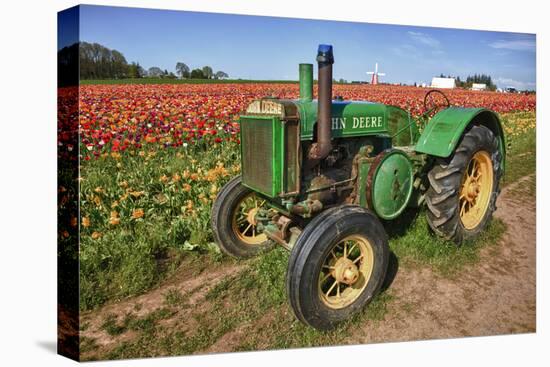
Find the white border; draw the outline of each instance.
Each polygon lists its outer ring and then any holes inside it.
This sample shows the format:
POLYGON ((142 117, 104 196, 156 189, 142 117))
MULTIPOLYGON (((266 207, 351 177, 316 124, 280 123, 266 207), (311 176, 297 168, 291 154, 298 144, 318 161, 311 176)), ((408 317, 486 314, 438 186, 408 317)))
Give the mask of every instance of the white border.
MULTIPOLYGON (((56 322, 56 136, 56 12, 77 4, 73 1, 8 1, 2 2, 0 14, 0 32, 2 39, 0 90, 1 97, 0 128, 1 195, 0 208, 0 252, 2 292, 0 297, 1 359, 4 365, 68 365, 74 363, 55 354, 56 322)), ((539 365, 549 361, 543 347, 549 345, 548 288, 549 269, 548 226, 542 224, 548 217, 548 176, 545 165, 548 154, 542 142, 549 140, 547 122, 548 110, 543 101, 548 101, 549 29, 544 2, 528 0, 511 2, 470 0, 452 1, 432 0, 428 1, 406 0, 379 2, 345 1, 235 0, 231 1, 110 0, 92 2, 97 4, 322 19, 537 33, 537 122, 538 150, 537 277, 537 334, 491 337, 293 350, 277 352, 255 352, 100 363, 101 365, 210 366, 319 365, 388 365, 456 366, 485 365, 539 365)))

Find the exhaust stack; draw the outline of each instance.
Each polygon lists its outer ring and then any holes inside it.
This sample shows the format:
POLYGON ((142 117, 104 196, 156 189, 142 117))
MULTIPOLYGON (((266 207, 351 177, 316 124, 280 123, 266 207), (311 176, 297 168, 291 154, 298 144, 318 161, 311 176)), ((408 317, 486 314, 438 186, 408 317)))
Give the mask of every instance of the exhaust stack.
POLYGON ((300 100, 304 101, 311 102, 313 98, 313 64, 299 64, 299 93, 300 100))
POLYGON ((332 148, 331 141, 331 117, 332 95, 332 64, 334 63, 333 50, 332 46, 321 44, 318 48, 317 60, 318 64, 318 108, 317 131, 317 142, 312 145, 309 154, 310 159, 323 159, 329 154, 332 148))

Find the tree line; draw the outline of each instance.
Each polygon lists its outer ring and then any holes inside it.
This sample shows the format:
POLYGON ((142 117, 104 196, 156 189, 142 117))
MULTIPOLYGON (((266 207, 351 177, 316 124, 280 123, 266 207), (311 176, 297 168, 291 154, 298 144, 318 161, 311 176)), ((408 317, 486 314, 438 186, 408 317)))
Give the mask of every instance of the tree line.
POLYGON ((487 89, 492 91, 496 90, 496 85, 494 84, 490 75, 480 74, 468 75, 465 81, 461 80, 459 76, 455 77, 449 76, 445 76, 442 72, 439 77, 446 78, 455 78, 456 86, 458 87, 470 89, 474 83, 485 84, 487 89))
POLYGON ((110 79, 143 78, 147 77, 156 78, 165 78, 174 79, 178 77, 185 79, 218 79, 229 78, 228 74, 222 71, 214 72, 211 66, 207 66, 191 70, 185 63, 180 61, 176 63, 175 69, 175 73, 159 67, 153 66, 147 69, 143 68, 138 62, 128 62, 122 53, 114 49, 110 49, 97 43, 80 42, 78 45, 80 69, 80 79, 110 79))

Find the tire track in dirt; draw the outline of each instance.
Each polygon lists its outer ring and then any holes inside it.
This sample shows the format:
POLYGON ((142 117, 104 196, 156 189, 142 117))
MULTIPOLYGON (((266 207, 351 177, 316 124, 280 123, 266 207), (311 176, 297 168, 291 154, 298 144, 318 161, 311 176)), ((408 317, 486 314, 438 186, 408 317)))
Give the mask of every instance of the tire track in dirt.
POLYGON ((195 307, 200 304, 203 308, 207 306, 205 298, 209 290, 227 277, 238 272, 247 266, 246 262, 238 263, 223 264, 216 268, 212 267, 198 275, 194 274, 192 269, 185 269, 167 280, 157 288, 139 296, 133 297, 114 303, 106 305, 97 310, 81 313, 81 325, 86 325, 85 330, 81 331, 81 337, 93 339, 95 344, 105 350, 109 349, 123 342, 134 339, 138 333, 131 330, 126 331, 120 335, 110 335, 102 326, 108 316, 113 314, 120 322, 126 315, 131 314, 136 317, 143 317, 166 306, 166 295, 171 291, 177 291, 185 301, 186 308, 179 308, 169 319, 161 320, 161 324, 168 325, 172 322, 183 319, 189 320, 187 327, 192 328, 195 321, 191 316, 195 307))
POLYGON ((536 247, 536 205, 534 197, 523 195, 516 197, 515 191, 529 180, 535 180, 534 174, 523 178, 503 189, 497 203, 498 208, 494 215, 504 221, 507 226, 505 233, 497 246, 487 247, 481 251, 480 259, 476 264, 468 266, 451 279, 445 278, 428 269, 400 269, 397 274, 390 288, 390 292, 396 298, 388 306, 386 317, 381 322, 369 322, 348 338, 344 343, 352 344, 477 336, 535 332, 536 328, 536 247))

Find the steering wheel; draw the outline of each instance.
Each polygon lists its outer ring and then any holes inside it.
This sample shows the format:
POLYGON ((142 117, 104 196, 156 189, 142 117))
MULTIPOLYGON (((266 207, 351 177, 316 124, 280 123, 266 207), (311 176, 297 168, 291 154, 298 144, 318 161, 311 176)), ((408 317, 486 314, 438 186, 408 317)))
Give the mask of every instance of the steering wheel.
POLYGON ((449 100, 445 94, 439 90, 434 89, 427 92, 424 98, 424 111, 423 116, 429 117, 433 117, 439 110, 450 107, 450 103, 449 100))

